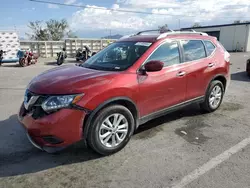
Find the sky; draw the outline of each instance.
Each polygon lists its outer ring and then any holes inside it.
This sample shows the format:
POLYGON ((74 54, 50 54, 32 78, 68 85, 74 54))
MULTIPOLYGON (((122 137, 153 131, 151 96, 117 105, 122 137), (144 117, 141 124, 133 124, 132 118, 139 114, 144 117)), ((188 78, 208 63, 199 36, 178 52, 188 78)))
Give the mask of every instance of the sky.
POLYGON ((24 34, 31 32, 27 26, 30 21, 34 21, 38 20, 42 21, 46 21, 50 19, 67 19, 71 30, 76 33, 79 37, 88 38, 94 38, 106 36, 110 34, 131 34, 137 31, 148 29, 157 29, 159 25, 169 24, 168 25, 170 29, 177 29, 180 27, 190 27, 196 22, 200 23, 200 25, 211 25, 232 23, 235 20, 250 20, 250 0, 46 0, 54 2, 87 6, 89 8, 59 6, 51 4, 44 4, 32 2, 28 0, 1 0, 0 13, 1 20, 0 25, 0 30, 11 30, 16 29, 21 37, 28 37, 24 34), (155 13, 161 13, 167 15, 156 15, 132 13, 118 12, 120 10, 126 10, 141 11, 155 13), (118 11, 107 10, 111 8, 118 11))

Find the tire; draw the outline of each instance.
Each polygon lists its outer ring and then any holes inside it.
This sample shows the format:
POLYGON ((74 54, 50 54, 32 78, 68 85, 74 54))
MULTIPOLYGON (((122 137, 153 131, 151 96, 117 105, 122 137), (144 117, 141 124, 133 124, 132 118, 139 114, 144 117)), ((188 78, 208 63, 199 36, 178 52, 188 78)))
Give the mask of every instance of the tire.
MULTIPOLYGON (((134 131, 135 123, 134 118, 132 114, 126 107, 119 105, 113 105, 105 108, 98 112, 91 123, 87 137, 87 142, 90 147, 96 152, 102 155, 110 155, 119 151, 126 146, 126 145, 129 141, 134 131), (121 118, 123 120, 119 122, 120 127, 125 126, 124 128, 119 130, 119 126, 117 126, 117 132, 113 129, 106 132, 102 132, 107 129, 103 128, 104 121, 108 119, 108 116, 111 124, 112 124, 114 119, 112 119, 116 114, 120 114, 119 115, 117 119, 121 118), (101 135, 109 134, 107 133, 109 132, 110 134, 102 139, 101 140, 101 135), (123 140, 119 144, 116 136, 123 140), (125 133, 117 133, 126 129, 128 131, 125 133), (105 146, 105 143, 104 144, 106 138, 107 142, 105 146), (113 139, 115 140, 114 145, 113 144, 113 139)), ((105 125, 109 125, 106 122, 105 125)), ((110 126, 107 127, 110 129, 110 126)))
POLYGON ((28 61, 27 63, 26 58, 21 58, 19 61, 19 65, 22 67, 26 67, 28 65, 28 61))
MULTIPOLYGON (((201 109, 205 112, 209 112, 208 113, 216 111, 220 106, 222 102, 224 94, 224 87, 221 81, 215 80, 211 82, 205 96, 205 100, 204 102, 200 104, 201 109), (215 91, 215 88, 220 88, 221 94, 220 98, 219 100, 214 100, 217 101, 214 106, 209 102, 211 98, 211 102, 212 100, 212 96, 213 96, 212 92, 215 91)), ((218 91, 217 89, 216 91, 218 91)), ((216 99, 216 97, 214 98, 216 99)), ((218 94, 219 96, 219 93, 218 94)))
POLYGON ((57 65, 62 65, 64 61, 62 58, 58 58, 57 61, 57 65))

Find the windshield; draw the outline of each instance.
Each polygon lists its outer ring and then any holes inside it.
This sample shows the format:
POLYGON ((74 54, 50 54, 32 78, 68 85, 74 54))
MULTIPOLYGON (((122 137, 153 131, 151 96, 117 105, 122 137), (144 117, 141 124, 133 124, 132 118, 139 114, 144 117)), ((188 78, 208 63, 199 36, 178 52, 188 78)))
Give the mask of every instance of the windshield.
POLYGON ((149 47, 152 43, 144 42, 117 42, 110 45, 99 52, 90 58, 82 64, 80 66, 87 68, 99 70, 114 71, 121 71, 125 70, 134 64, 145 52, 149 47))

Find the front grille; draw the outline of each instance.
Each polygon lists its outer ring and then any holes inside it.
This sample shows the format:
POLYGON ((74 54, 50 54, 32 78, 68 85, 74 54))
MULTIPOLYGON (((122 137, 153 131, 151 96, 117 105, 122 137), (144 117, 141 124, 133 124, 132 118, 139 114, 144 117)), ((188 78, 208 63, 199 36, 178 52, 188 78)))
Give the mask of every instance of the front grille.
POLYGON ((48 96, 42 95, 38 95, 27 90, 25 94, 26 95, 25 98, 26 102, 29 102, 32 96, 38 96, 38 98, 35 102, 35 103, 29 106, 28 111, 26 108, 25 111, 26 113, 23 115, 30 113, 31 113, 33 118, 36 119, 46 116, 47 114, 42 108, 41 106, 44 101, 48 98, 48 96))

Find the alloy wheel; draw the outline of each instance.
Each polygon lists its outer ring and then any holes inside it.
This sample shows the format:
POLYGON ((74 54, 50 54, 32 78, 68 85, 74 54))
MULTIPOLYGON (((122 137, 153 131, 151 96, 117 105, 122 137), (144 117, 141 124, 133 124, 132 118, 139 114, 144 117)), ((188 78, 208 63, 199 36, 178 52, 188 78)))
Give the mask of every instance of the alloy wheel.
POLYGON ((129 126, 128 127, 128 122, 124 115, 117 113, 116 113, 107 117, 102 123, 99 130, 99 138, 102 144, 106 147, 111 148, 115 147, 119 145, 123 142, 127 135, 129 126))
POLYGON ((222 88, 220 86, 216 85, 212 90, 209 97, 209 103, 212 108, 215 109, 218 107, 221 101, 222 97, 222 88))

